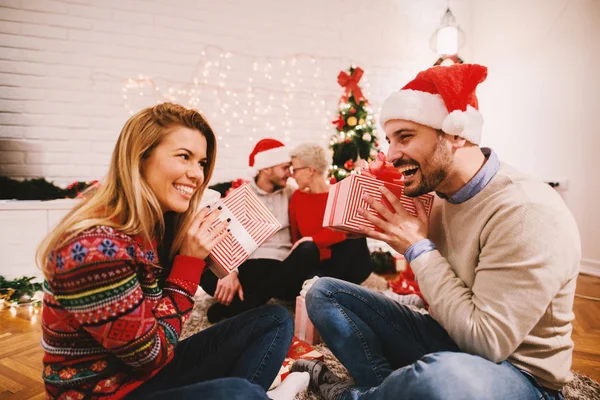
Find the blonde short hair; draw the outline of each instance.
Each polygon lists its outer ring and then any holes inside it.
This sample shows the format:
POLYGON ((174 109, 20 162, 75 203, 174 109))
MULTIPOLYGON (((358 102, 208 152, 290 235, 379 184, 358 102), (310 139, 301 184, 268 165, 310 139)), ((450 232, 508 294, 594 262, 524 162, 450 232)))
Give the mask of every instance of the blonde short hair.
POLYGON ((290 153, 291 158, 297 158, 308 166, 313 167, 319 174, 325 174, 328 172, 332 162, 332 158, 330 152, 320 145, 313 143, 306 143, 296 146, 290 153))

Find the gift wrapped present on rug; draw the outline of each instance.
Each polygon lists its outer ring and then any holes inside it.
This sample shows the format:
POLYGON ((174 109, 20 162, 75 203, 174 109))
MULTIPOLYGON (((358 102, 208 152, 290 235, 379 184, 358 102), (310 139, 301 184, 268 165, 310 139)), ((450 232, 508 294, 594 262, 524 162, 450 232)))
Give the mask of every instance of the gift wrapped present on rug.
POLYGON ((262 244, 280 229, 281 225, 275 217, 259 199, 248 185, 244 184, 231 192, 224 198, 211 205, 211 210, 220 209, 221 213, 217 221, 213 224, 213 228, 221 221, 230 218, 229 231, 222 241, 214 247, 210 254, 208 265, 218 278, 223 278, 239 266, 243 262, 262 244))
POLYGON ((316 329, 310 320, 307 313, 305 298, 304 296, 297 296, 296 300, 295 317, 295 335, 300 339, 310 344, 316 344, 320 342, 320 337, 316 329))
MULTIPOLYGON (((358 173, 353 173, 333 186, 329 193, 323 223, 323 227, 360 234, 360 227, 374 228, 373 224, 358 213, 360 208, 376 213, 362 198, 365 194, 382 202, 389 210, 394 211, 391 204, 380 191, 379 187, 384 186, 399 198, 401 204, 411 215, 416 216, 416 209, 412 198, 404 195, 404 186, 402 182, 402 174, 390 163, 385 161, 384 153, 379 153, 377 160, 365 167, 358 173)), ((434 199, 434 194, 425 194, 418 198, 423 204, 428 215, 430 214, 434 199)))
POLYGON ((315 277, 304 282, 300 295, 296 297, 295 320, 295 336, 299 339, 309 344, 316 344, 320 342, 320 337, 316 329, 310 320, 307 313, 306 302, 305 296, 312 284, 319 278, 315 277))
POLYGON ((290 373, 291 367, 294 362, 299 359, 314 360, 323 360, 324 355, 315 349, 314 347, 294 336, 292 340, 292 343, 280 370, 270 389, 272 389, 280 384, 290 373))

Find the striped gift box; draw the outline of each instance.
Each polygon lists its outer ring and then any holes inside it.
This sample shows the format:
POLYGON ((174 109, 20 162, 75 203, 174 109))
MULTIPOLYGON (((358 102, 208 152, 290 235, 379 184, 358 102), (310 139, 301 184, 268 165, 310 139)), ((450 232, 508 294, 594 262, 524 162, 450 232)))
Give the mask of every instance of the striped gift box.
MULTIPOLYGON (((214 247, 209 256, 210 260, 208 264, 217 277, 221 278, 226 276, 243 262, 261 245, 281 228, 280 223, 259 199, 248 185, 244 184, 231 192, 223 199, 211 206, 212 210, 222 206, 219 220, 231 219, 229 227, 230 231, 222 241, 214 247)), ((220 221, 216 220, 213 227, 220 221)))
MULTIPOLYGON (((399 198, 401 203, 410 214, 416 216, 416 210, 412 198, 403 195, 403 186, 378 180, 364 175, 352 174, 345 179, 334 185, 329 194, 323 222, 323 227, 354 233, 360 233, 360 227, 374 228, 375 226, 357 212, 361 207, 375 213, 375 211, 361 198, 366 194, 382 202, 391 210, 393 210, 391 205, 378 189, 382 185, 387 188, 399 198)), ((430 214, 434 199, 434 195, 430 194, 426 194, 418 197, 424 205, 428 216, 430 214)))

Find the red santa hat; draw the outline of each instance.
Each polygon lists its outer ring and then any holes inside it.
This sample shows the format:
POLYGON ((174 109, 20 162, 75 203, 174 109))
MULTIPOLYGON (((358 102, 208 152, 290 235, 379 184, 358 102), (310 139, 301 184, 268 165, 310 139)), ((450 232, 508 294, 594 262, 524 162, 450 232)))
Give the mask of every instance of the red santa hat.
POLYGON ((450 66, 436 66, 421 72, 398 92, 392 94, 383 105, 380 118, 380 122, 383 127, 387 121, 394 119, 408 120, 437 129, 441 129, 447 134, 460 136, 475 144, 480 144, 483 122, 483 118, 478 109, 478 101, 476 95, 476 86, 487 78, 487 67, 475 64, 455 64, 450 66))
POLYGON ((253 168, 255 172, 267 168, 281 164, 290 162, 290 156, 288 148, 285 147, 283 143, 274 139, 266 138, 259 141, 255 146, 249 157, 249 166, 253 168))

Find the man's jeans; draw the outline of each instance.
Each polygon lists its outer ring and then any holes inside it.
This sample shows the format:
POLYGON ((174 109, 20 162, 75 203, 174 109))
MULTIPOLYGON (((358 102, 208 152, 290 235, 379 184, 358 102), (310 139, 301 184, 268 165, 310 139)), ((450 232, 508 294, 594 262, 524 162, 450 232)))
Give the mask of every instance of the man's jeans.
POLYGON ((155 376, 131 393, 129 398, 142 399, 204 399, 268 399, 266 392, 275 378, 290 347, 293 334, 293 321, 288 311, 280 305, 267 305, 247 312, 217 324, 182 341, 176 346, 173 360, 155 376))
POLYGON ((354 284, 330 278, 321 278, 314 283, 306 298, 309 317, 330 349, 348 370, 356 385, 343 392, 342 399, 527 399, 562 399, 562 393, 545 389, 530 375, 523 373, 507 362, 496 364, 481 357, 463 353, 444 330, 432 317, 418 313, 379 294, 354 284))

